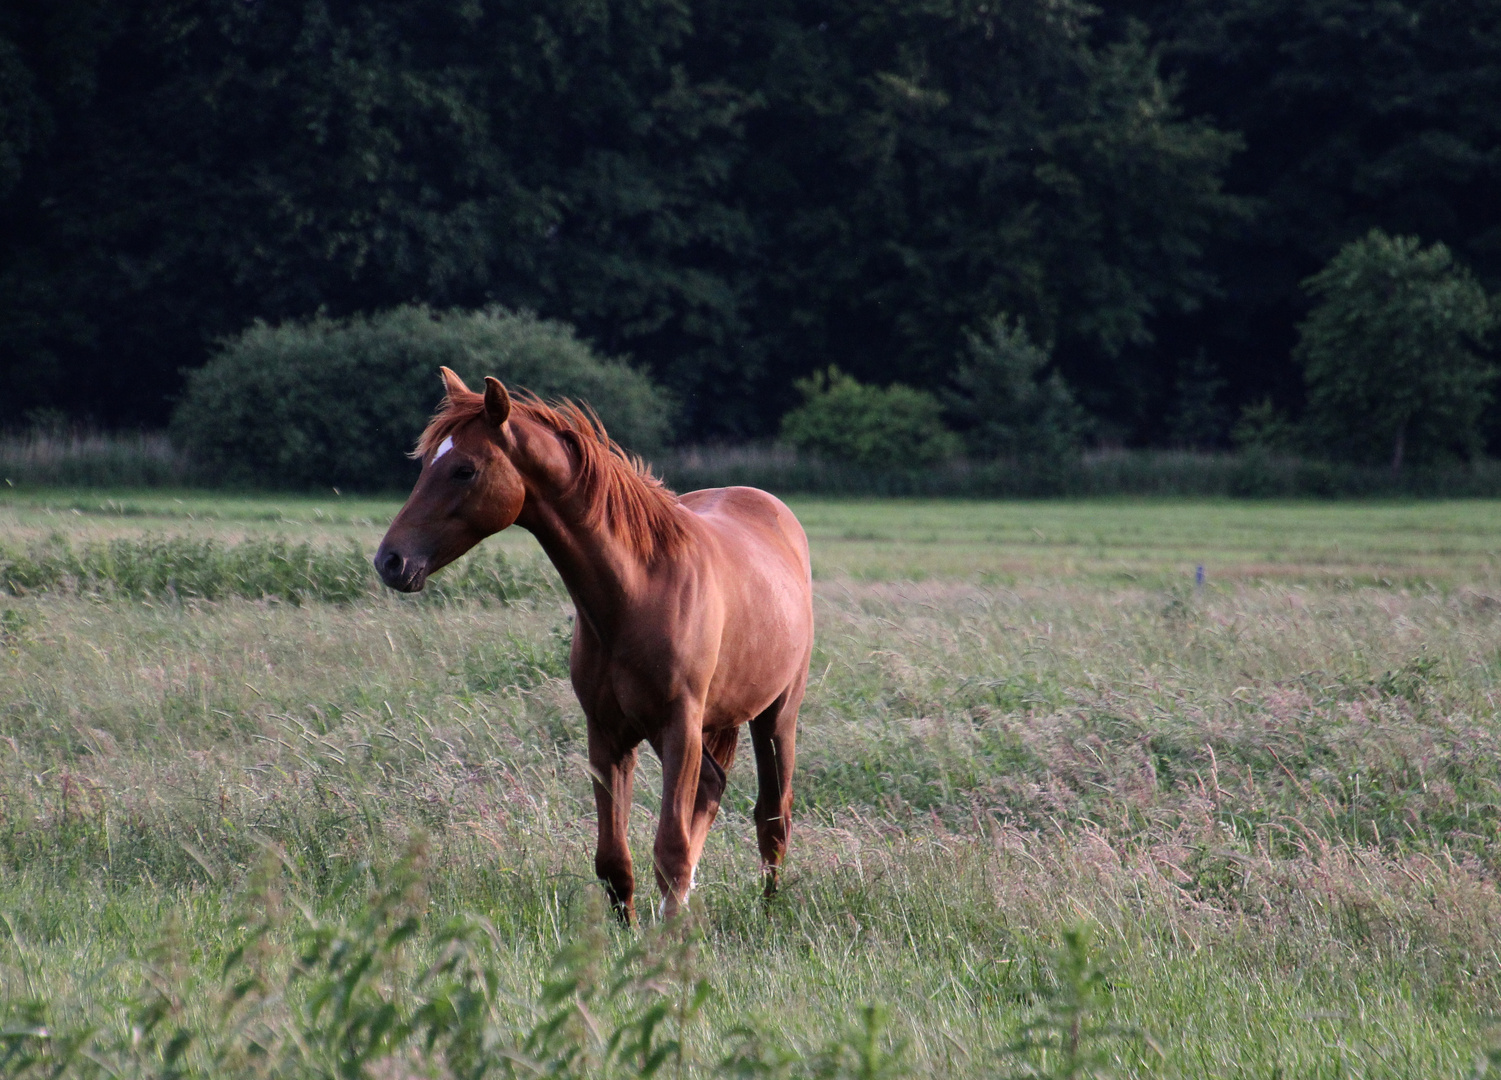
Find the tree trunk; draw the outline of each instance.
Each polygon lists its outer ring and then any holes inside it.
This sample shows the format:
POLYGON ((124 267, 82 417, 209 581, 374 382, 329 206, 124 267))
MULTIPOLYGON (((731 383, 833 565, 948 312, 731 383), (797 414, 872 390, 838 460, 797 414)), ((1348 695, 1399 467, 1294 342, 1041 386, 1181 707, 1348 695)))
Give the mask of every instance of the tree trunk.
POLYGON ((1404 421, 1399 427, 1395 436, 1393 453, 1391 465, 1391 469, 1394 474, 1400 472, 1402 467, 1405 445, 1406 422, 1404 421))

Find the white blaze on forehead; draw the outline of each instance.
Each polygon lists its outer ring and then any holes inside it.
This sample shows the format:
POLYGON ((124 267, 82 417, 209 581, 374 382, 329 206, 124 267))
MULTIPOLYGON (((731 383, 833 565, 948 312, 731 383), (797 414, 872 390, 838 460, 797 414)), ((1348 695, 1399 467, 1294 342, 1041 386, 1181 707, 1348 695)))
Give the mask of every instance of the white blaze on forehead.
POLYGON ((431 461, 435 462, 442 457, 448 452, 453 449, 453 438, 450 436, 445 438, 438 448, 431 461))

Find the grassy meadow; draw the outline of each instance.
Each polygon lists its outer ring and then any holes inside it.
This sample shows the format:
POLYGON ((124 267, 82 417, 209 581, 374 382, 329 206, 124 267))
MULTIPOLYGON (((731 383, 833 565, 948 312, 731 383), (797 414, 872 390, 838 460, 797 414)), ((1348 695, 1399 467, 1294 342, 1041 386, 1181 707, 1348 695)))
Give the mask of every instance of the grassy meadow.
MULTIPOLYGON (((813 540, 818 641, 800 732, 795 828, 783 893, 767 908, 758 901, 752 763, 744 747, 698 874, 694 951, 674 953, 676 978, 712 984, 674 1062, 680 1071, 739 1075, 1145 1075, 1211 1077, 1468 1077, 1483 1075, 1501 1041, 1492 1021, 1501 1009, 1501 503, 1045 502, 828 501, 793 500, 813 540), (1082 928, 1104 976, 1080 1025, 1094 1059, 1039 1047, 1051 1030, 1065 1043, 1080 989, 1067 946, 1082 928), (884 1025, 860 1029, 867 1003, 884 1006, 884 1025)), ((360 578, 337 593, 228 584, 206 600, 179 573, 127 590, 110 584, 123 557, 230 559, 236 550, 370 551, 397 504, 393 500, 19 489, 0 493, 0 585, 0 676, 0 1004, 0 1072, 22 1070, 19 1030, 86 1031, 103 1046, 140 1044, 142 993, 157 993, 179 1028, 223 1026, 223 970, 260 919, 265 966, 295 966, 297 926, 354 924, 404 851, 422 872, 399 902, 425 915, 401 962, 383 960, 381 992, 398 999, 448 946, 434 928, 462 912, 482 917, 494 1023, 531 1024, 542 985, 570 942, 608 960, 660 939, 601 924, 582 718, 565 677, 569 608, 525 533, 497 536, 475 558, 525 586, 399 598, 360 578), (95 577, 38 576, 47 551, 87 561, 95 577)), ((460 1075, 457 1056, 435 1061, 415 1040, 344 1075, 460 1075)), ((659 773, 644 752, 632 830, 639 879, 647 882, 659 773)), ((303 1008, 295 984, 265 1015, 303 1008)), ((605 996, 595 1018, 625 1007, 605 996)))

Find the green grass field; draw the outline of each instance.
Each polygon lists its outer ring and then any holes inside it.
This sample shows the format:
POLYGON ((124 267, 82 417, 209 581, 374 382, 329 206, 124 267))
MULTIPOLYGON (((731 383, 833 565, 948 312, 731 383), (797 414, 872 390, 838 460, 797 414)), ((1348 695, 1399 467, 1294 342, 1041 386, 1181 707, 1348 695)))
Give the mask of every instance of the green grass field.
MULTIPOLYGON (((715 987, 688 1039, 684 1068, 709 1074, 740 1030, 811 1056, 876 1001, 889 1011, 879 1042, 913 1075, 1061 1075, 1059 1054, 1001 1054, 1060 994, 1064 932, 1087 926, 1112 990, 1092 1043, 1119 1074, 1210 1077, 1468 1077, 1483 1074, 1501 998, 1501 723, 1501 503, 1358 504, 1170 502, 951 503, 795 501, 813 541, 819 638, 799 742, 797 820, 785 891, 768 910, 757 901, 751 760, 743 754, 700 870, 698 972, 715 987)), ((175 1023, 213 1027, 221 966, 249 918, 244 890, 269 841, 285 853, 285 889, 319 919, 356 918, 373 886, 337 887, 364 863, 387 866, 422 835, 430 917, 473 912, 493 924, 496 997, 522 1017, 560 947, 579 939, 612 956, 651 936, 599 930, 582 718, 564 677, 567 606, 546 588, 508 605, 478 593, 415 601, 369 587, 342 603, 118 593, 64 582, 0 597, 0 989, 8 1013, 44 999, 53 1028, 91 1024, 97 1040, 131 1043, 131 1002, 170 969, 175 1023)), ((174 537, 374 546, 394 501, 57 491, 0 494, 0 569, 57 533, 73 546, 174 537)), ((648 866, 658 775, 644 757, 633 830, 639 868, 648 866)), ((448 1075, 447 1066, 405 1048, 367 1076, 448 1075)), ((390 968, 386 992, 399 997, 437 947, 423 931, 408 967, 390 968)), ((526 571, 539 553, 519 532, 489 540, 526 571)), ((813 1056, 784 1074, 872 1075, 813 1056)))
MULTIPOLYGON (((814 543, 815 571, 820 577, 883 580, 963 579, 987 584, 1086 579, 1100 584, 1165 583, 1203 563, 1216 581, 1280 581, 1321 585, 1472 584, 1501 573, 1501 502, 1465 501, 1343 503, 1183 500, 1075 500, 999 502, 916 500, 820 500, 790 499, 814 543)), ((147 534, 204 535, 234 540, 249 536, 278 536, 337 544, 353 540, 373 549, 400 500, 335 496, 210 496, 203 493, 45 491, 0 493, 0 534, 15 543, 60 531, 75 539, 147 534)), ((528 535, 514 530, 487 542, 528 558, 539 551, 528 535)))

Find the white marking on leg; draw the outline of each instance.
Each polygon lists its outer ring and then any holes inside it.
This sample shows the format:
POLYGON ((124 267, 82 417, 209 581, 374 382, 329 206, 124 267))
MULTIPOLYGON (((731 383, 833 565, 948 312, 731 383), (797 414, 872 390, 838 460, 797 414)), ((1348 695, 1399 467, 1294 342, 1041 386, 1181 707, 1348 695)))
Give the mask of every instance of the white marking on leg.
POLYGON ((442 442, 431 460, 434 463, 448 452, 453 449, 453 438, 449 436, 442 442))
MULTIPOLYGON (((696 885, 696 864, 690 872, 690 883, 678 902, 680 908, 686 907, 692 892, 696 885)), ((665 895, 659 904, 657 916, 659 921, 666 917, 667 899, 665 895)))

